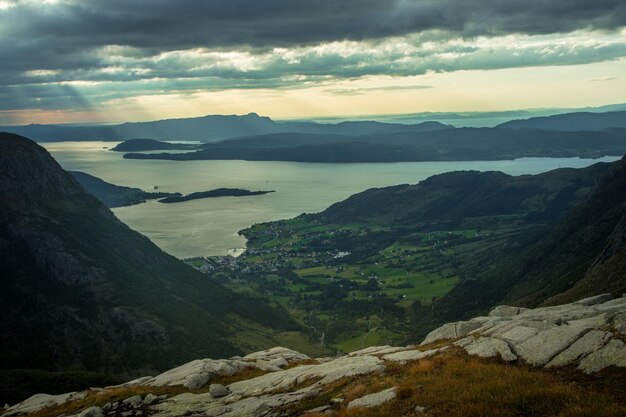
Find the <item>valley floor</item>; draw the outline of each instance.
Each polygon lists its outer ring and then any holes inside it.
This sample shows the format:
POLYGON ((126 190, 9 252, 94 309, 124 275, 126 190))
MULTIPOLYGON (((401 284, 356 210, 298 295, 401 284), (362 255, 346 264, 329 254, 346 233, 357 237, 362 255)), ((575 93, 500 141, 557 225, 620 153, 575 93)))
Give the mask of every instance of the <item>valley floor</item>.
POLYGON ((294 219, 256 225, 241 232, 248 238, 247 250, 239 257, 210 257, 187 260, 192 266, 219 279, 234 291, 265 297, 269 302, 282 307, 301 325, 308 330, 307 345, 319 346, 318 354, 325 350, 347 352, 383 344, 395 345, 408 341, 418 314, 452 289, 460 280, 460 275, 469 276, 490 261, 495 251, 518 236, 541 227, 541 223, 528 223, 511 216, 481 218, 447 230, 422 231, 411 228, 372 226, 365 224, 321 224, 305 215, 294 219))

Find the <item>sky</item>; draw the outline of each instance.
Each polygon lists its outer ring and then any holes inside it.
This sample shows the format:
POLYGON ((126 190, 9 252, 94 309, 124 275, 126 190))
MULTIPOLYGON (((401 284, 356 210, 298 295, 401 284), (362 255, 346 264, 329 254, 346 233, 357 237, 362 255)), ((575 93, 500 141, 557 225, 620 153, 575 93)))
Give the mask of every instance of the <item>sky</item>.
POLYGON ((243 114, 254 112, 276 118, 295 118, 436 112, 489 111, 535 108, 573 108, 626 102, 626 0, 151 0, 0 0, 0 124, 116 122, 199 116, 209 114, 243 114))

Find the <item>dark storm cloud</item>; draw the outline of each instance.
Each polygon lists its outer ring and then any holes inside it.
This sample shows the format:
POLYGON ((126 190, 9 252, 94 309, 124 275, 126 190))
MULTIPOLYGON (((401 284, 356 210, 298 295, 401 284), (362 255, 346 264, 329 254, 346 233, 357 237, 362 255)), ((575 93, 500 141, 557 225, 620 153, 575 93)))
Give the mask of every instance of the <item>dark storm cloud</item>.
POLYGON ((3 38, 0 47, 3 57, 12 59, 9 67, 44 68, 82 67, 95 64, 91 58, 82 54, 90 49, 111 45, 128 45, 146 53, 202 47, 209 48, 251 47, 256 48, 284 47, 340 40, 368 40, 438 29, 455 37, 483 35, 491 36, 511 33, 542 34, 572 31, 578 29, 615 29, 626 25, 626 2, 622 0, 321 0, 106 0, 81 0, 47 4, 31 1, 13 1, 14 6, 0 12, 3 38))
MULTIPOLYGON (((0 0, 0 110, 23 108, 70 108, 76 105, 86 106, 138 94, 188 93, 236 88, 296 88, 323 82, 329 79, 356 78, 371 75, 411 76, 433 71, 504 68, 537 65, 567 65, 604 61, 626 56, 626 43, 596 42, 529 46, 516 49, 516 44, 492 46, 471 42, 477 38, 494 39, 510 34, 555 36, 574 31, 617 31, 626 25, 626 0, 225 0, 62 0, 45 2, 33 0, 0 0), (342 41, 363 41, 367 44, 338 46, 337 50, 319 50, 315 46, 342 41), (68 83, 76 80, 94 82, 78 85, 68 83), (227 56, 234 51, 240 56, 227 56)), ((360 91, 338 90, 328 92, 335 94, 356 94, 360 91)))
POLYGON ((76 80, 95 82, 113 82, 122 83, 144 80, 163 88, 163 81, 171 80, 170 89, 182 84, 186 89, 202 87, 206 89, 241 88, 248 84, 256 88, 275 88, 281 84, 288 87, 309 81, 322 82, 326 79, 350 79, 371 75, 412 76, 424 74, 430 71, 480 70, 549 65, 574 65, 605 61, 626 55, 626 42, 610 42, 602 40, 587 40, 583 35, 570 38, 551 39, 536 41, 526 39, 513 43, 507 39, 479 46, 454 42, 441 42, 436 47, 415 45, 410 39, 380 43, 375 47, 365 44, 336 45, 328 48, 322 47, 297 48, 259 53, 224 53, 209 51, 188 50, 171 52, 155 57, 121 56, 113 55, 94 57, 94 61, 98 61, 98 66, 57 71, 44 70, 16 73, 3 79, 5 85, 16 85, 66 82, 76 80))
POLYGON ((44 5, 28 2, 17 2, 18 6, 7 10, 12 19, 9 23, 18 37, 64 40, 76 47, 111 45, 129 45, 141 48, 168 49, 184 49, 194 47, 228 47, 246 45, 258 47, 290 46, 340 40, 355 40, 372 39, 436 29, 453 32, 462 35, 491 35, 511 33, 541 34, 572 31, 580 28, 613 29, 626 25, 626 3, 621 0, 331 0, 122 0, 83 0, 73 2, 44 5))

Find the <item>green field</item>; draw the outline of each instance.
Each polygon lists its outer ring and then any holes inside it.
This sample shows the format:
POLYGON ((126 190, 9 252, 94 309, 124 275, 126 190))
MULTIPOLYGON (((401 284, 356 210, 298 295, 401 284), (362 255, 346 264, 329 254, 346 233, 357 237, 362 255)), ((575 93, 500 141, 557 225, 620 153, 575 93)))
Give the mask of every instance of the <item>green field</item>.
POLYGON ((401 343, 409 330, 415 309, 427 306, 445 295, 461 281, 464 273, 480 267, 482 261, 491 251, 523 229, 508 218, 494 217, 475 219, 453 230, 422 231, 405 228, 399 231, 392 227, 352 224, 321 224, 304 216, 295 219, 255 225, 243 232, 247 239, 249 252, 242 260, 243 265, 252 265, 257 269, 247 279, 249 290, 268 297, 270 301, 280 306, 302 326, 310 332, 310 340, 324 340, 326 347, 347 351, 378 344, 401 343), (376 317, 377 323, 372 325, 372 317, 376 317))

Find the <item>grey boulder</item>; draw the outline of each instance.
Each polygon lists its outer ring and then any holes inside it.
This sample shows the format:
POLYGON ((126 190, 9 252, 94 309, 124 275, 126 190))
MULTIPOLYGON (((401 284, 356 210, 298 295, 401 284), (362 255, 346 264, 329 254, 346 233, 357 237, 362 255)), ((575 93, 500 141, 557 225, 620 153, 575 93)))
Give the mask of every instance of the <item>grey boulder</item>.
POLYGON ((448 323, 436 329, 429 333, 421 344, 422 345, 426 345, 440 340, 449 339, 457 339, 466 335, 482 326, 481 322, 475 321, 460 321, 458 322, 448 323))
POLYGON ((506 342, 498 339, 487 337, 480 337, 464 347, 465 351, 469 354, 485 358, 496 357, 500 357, 504 362, 509 362, 517 360, 517 356, 513 353, 506 342))
POLYGON ((135 406, 141 403, 143 401, 142 400, 141 396, 137 395, 135 395, 123 400, 123 403, 127 405, 135 406))
POLYGON ((79 417, 103 417, 103 414, 102 410, 98 407, 93 406, 95 407, 90 407, 82 411, 79 415, 79 417))
POLYGON ((230 394, 230 390, 224 386, 220 384, 211 384, 209 388, 209 392, 212 397, 216 398, 220 398, 226 396, 230 394))

